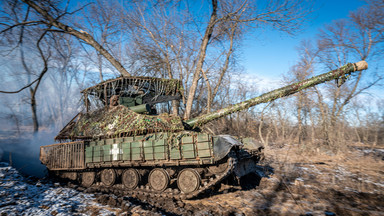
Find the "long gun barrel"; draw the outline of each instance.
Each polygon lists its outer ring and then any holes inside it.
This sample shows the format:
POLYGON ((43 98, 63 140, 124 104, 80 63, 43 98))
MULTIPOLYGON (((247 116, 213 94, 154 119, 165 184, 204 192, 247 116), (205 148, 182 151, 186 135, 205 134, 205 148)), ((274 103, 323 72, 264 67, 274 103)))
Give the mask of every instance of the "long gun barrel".
POLYGON ((343 77, 357 71, 368 69, 368 65, 365 61, 361 61, 356 63, 349 63, 337 69, 293 84, 265 93, 260 96, 230 106, 198 117, 185 121, 185 123, 192 127, 200 126, 214 120, 239 111, 244 110, 261 103, 264 103, 275 100, 279 98, 288 96, 307 88, 329 81, 343 77))

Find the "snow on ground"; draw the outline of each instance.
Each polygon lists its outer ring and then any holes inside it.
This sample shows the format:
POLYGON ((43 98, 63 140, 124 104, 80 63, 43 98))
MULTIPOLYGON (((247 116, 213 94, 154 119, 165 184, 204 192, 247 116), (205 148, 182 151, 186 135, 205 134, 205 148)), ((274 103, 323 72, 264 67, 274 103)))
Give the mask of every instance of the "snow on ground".
POLYGON ((102 215, 115 215, 117 210, 117 209, 102 205, 96 202, 93 194, 87 194, 68 188, 61 187, 59 183, 45 183, 43 184, 38 181, 22 177, 15 168, 11 167, 6 163, 0 162, 0 215, 89 215, 93 214, 102 215))

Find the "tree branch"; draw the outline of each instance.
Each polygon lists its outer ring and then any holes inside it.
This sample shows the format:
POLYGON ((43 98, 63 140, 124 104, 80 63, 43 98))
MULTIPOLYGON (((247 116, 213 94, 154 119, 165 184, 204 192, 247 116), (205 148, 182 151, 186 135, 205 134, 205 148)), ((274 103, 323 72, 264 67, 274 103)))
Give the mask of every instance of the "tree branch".
POLYGON ((41 74, 39 77, 29 84, 25 86, 18 90, 14 91, 1 91, 0 89, 0 93, 10 94, 14 94, 18 93, 31 86, 40 79, 42 78, 41 74))
POLYGON ((27 22, 18 23, 11 26, 3 23, 0 23, 1 24, 9 27, 5 29, 4 28, 1 32, 0 30, 0 34, 6 33, 5 32, 10 30, 16 27, 21 26, 30 26, 42 24, 44 22, 38 21, 25 21, 27 22))
POLYGON ((31 7, 38 13, 44 17, 49 23, 49 25, 51 25, 62 30, 66 33, 70 34, 84 41, 93 47, 109 61, 123 76, 130 76, 130 73, 123 67, 121 63, 114 58, 110 53, 95 40, 92 36, 85 32, 78 31, 71 27, 67 25, 62 23, 53 17, 45 10, 39 6, 33 1, 29 0, 22 0, 23 2, 27 4, 31 7))

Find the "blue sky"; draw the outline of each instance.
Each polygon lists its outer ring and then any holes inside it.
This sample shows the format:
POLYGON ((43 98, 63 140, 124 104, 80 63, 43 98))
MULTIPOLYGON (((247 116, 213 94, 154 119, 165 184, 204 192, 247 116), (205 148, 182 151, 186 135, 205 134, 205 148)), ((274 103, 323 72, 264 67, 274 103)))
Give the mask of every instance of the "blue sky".
POLYGON ((267 31, 262 33, 256 38, 246 40, 243 45, 243 58, 242 62, 245 70, 250 76, 255 76, 267 82, 276 84, 281 79, 281 75, 287 72, 291 66, 295 64, 298 59, 296 48, 302 40, 307 39, 309 40, 314 39, 320 28, 327 24, 331 24, 333 20, 348 18, 349 13, 355 10, 366 3, 361 0, 317 0, 314 7, 315 12, 311 14, 311 20, 308 20, 302 31, 295 36, 291 36, 285 33, 274 31, 267 31))

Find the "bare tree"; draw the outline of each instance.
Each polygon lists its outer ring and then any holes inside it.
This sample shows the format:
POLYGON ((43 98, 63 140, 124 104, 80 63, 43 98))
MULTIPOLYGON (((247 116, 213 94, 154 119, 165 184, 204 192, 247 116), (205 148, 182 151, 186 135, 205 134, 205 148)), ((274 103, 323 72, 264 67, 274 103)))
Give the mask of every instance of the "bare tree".
MULTIPOLYGON (((290 72, 292 78, 287 80, 291 83, 306 79, 314 75, 314 69, 317 58, 318 50, 308 41, 302 41, 298 50, 300 56, 297 64, 293 66, 290 72)), ((306 89, 295 94, 295 104, 297 112, 295 116, 297 117, 298 125, 296 139, 299 144, 306 138, 307 130, 306 132, 307 124, 307 118, 309 117, 311 118, 311 122, 313 125, 313 120, 311 110, 312 109, 311 102, 312 93, 311 89, 306 89)), ((313 136, 314 132, 312 127, 311 134, 312 132, 312 143, 313 141, 313 136)))
MULTIPOLYGON (((131 43, 127 48, 130 58, 130 63, 131 67, 135 73, 152 76, 158 76, 171 79, 178 78, 182 80, 186 86, 188 82, 188 74, 190 74, 190 64, 193 59, 194 53, 193 49, 194 43, 190 34, 185 26, 186 15, 178 12, 176 8, 168 7, 168 5, 160 4, 154 7, 153 2, 143 2, 140 4, 136 3, 127 7, 134 8, 124 15, 124 22, 128 32, 131 36, 131 43), (151 13, 144 13, 150 9, 151 13)), ((174 114, 178 115, 178 103, 172 100, 172 109, 174 114)))
MULTIPOLYGON (((362 8, 351 14, 351 19, 338 21, 328 26, 320 33, 318 46, 320 51, 319 53, 320 59, 328 68, 337 67, 346 63, 352 58, 364 59, 373 59, 383 54, 382 46, 383 42, 382 33, 373 28, 376 25, 370 22, 375 19, 365 20, 365 14, 372 12, 366 8, 362 8)), ((340 136, 335 129, 338 121, 343 113, 346 107, 352 99, 380 82, 383 78, 377 75, 373 75, 373 80, 363 82, 364 73, 359 72, 357 76, 352 78, 349 82, 349 85, 340 85, 348 78, 342 78, 335 84, 328 85, 332 100, 327 117, 330 120, 322 120, 330 123, 326 130, 326 134, 328 142, 333 142, 336 138, 340 136)), ((320 101, 324 101, 321 94, 317 94, 319 95, 319 103, 325 104, 320 101)))
MULTIPOLYGON (((289 135, 294 134, 298 142, 310 139, 312 144, 326 144, 334 150, 338 150, 349 141, 356 140, 374 145, 382 140, 380 135, 382 120, 377 113, 368 108, 373 107, 364 102, 366 97, 373 99, 366 94, 369 89, 379 86, 382 82, 382 76, 374 70, 379 66, 373 66, 381 60, 383 53, 383 30, 383 1, 371 1, 365 6, 351 13, 349 19, 339 20, 324 28, 319 34, 317 47, 311 47, 308 42, 300 44, 299 53, 300 58, 290 72, 291 81, 302 79, 320 70, 337 68, 347 63, 363 59, 370 62, 371 69, 350 77, 341 78, 335 83, 330 83, 300 92, 293 97, 275 102, 277 108, 283 103, 294 104, 295 110, 290 110, 288 115, 294 116, 297 120, 293 122, 289 119, 278 120, 273 118, 279 116, 280 109, 270 108, 276 112, 270 113, 266 112, 263 116, 263 124, 271 118, 277 138, 285 130, 284 134, 289 134, 284 140, 290 140, 289 135), (341 85, 347 81, 347 85, 341 85), (284 125, 288 125, 286 130, 284 125)), ((261 142, 266 138, 260 137, 261 142)))
POLYGON ((21 124, 22 118, 20 114, 15 110, 14 104, 7 103, 6 102, 5 107, 7 107, 10 112, 8 113, 1 113, 5 115, 4 116, 3 118, 8 122, 9 121, 13 121, 15 123, 16 129, 16 135, 19 136, 20 136, 21 132, 21 124))
POLYGON ((51 49, 50 45, 55 43, 51 40, 49 41, 46 36, 61 33, 65 33, 73 35, 89 44, 112 61, 111 62, 115 67, 120 68, 122 73, 126 72, 124 68, 102 47, 90 36, 85 32, 78 31, 71 27, 62 23, 66 16, 73 15, 76 11, 68 13, 68 2, 64 9, 59 9, 60 2, 50 1, 46 1, 38 3, 33 1, 24 1, 10 0, 2 3, 4 7, 2 11, 2 18, 0 23, 2 27, 0 34, 5 36, 3 41, 7 40, 10 42, 7 46, 10 53, 19 49, 20 62, 27 76, 27 84, 17 90, 10 90, 0 91, 2 93, 18 93, 28 88, 30 95, 30 102, 34 132, 38 131, 39 127, 39 123, 37 115, 37 102, 36 98, 37 92, 42 81, 49 68, 49 60, 51 56, 51 49), (35 43, 36 54, 42 61, 40 72, 36 74, 32 68, 32 64, 26 60, 26 52, 30 53, 34 49, 26 51, 26 46, 35 43))
MULTIPOLYGON (((123 63, 123 59, 121 51, 124 43, 122 36, 125 34, 122 30, 122 25, 121 14, 123 13, 121 5, 116 1, 110 1, 96 0, 94 3, 88 6, 88 10, 83 10, 81 19, 74 24, 89 34, 93 38, 99 42, 100 46, 106 49, 112 55, 121 63, 123 63)), ((109 69, 111 71, 115 70, 106 66, 103 54, 96 49, 86 49, 86 54, 87 58, 93 62, 97 66, 99 73, 99 77, 100 81, 104 81, 104 75, 105 69, 109 69)))
POLYGON ((126 76, 130 76, 130 75, 118 60, 105 48, 93 37, 85 31, 71 26, 71 25, 65 23, 66 16, 70 16, 81 10, 88 5, 88 4, 76 10, 69 12, 69 2, 67 2, 64 8, 60 8, 61 2, 53 1, 46 1, 38 2, 27 0, 21 1, 26 5, 22 5, 18 0, 10 0, 6 3, 16 5, 21 8, 25 7, 28 12, 31 8, 35 14, 22 22, 17 20, 7 20, 10 22, 4 22, 0 23, 5 27, 0 31, 3 33, 15 28, 23 26, 27 27, 39 25, 46 29, 50 31, 58 32, 72 35, 91 46, 95 49, 109 61, 122 75, 126 76))
MULTIPOLYGON (((20 59, 21 64, 21 68, 17 66, 13 68, 13 75, 18 75, 25 77, 22 81, 14 86, 15 88, 19 87, 19 90, 10 90, 0 91, 2 93, 13 94, 21 92, 25 89, 29 89, 29 103, 31 110, 33 126, 33 131, 38 132, 40 124, 37 111, 37 101, 38 89, 40 89, 43 81, 49 69, 58 68, 54 61, 51 62, 53 50, 57 50, 67 41, 57 37, 61 34, 54 30, 52 25, 38 21, 33 21, 40 18, 33 11, 30 6, 18 1, 4 1, 3 6, 1 24, 5 28, 1 29, 0 34, 4 36, 2 39, 2 47, 8 50, 4 55, 19 52, 15 55, 20 59), (20 83, 24 83, 28 83, 20 87, 20 83)), ((62 67, 61 74, 66 74, 71 56, 62 61, 62 67)), ((60 52, 55 52, 55 58, 60 58, 60 52)), ((64 83, 56 83, 56 87, 60 88, 64 83)), ((61 104, 66 103, 61 100, 61 104)))
POLYGON ((221 23, 230 22, 235 22, 239 24, 231 26, 237 29, 238 25, 247 25, 255 27, 259 27, 260 24, 270 25, 273 27, 284 31, 291 32, 298 27, 298 23, 304 18, 304 11, 299 10, 303 8, 299 6, 301 1, 269 1, 264 5, 260 5, 255 2, 241 1, 222 1, 212 0, 211 5, 211 13, 210 18, 206 25, 205 32, 201 39, 202 41, 198 52, 199 55, 194 72, 191 86, 189 90, 184 118, 190 118, 193 103, 197 87, 205 60, 209 44, 215 37, 215 31, 218 27, 222 26, 221 23))
MULTIPOLYGON (((1 31, 1 34, 6 34, 3 40, 7 40, 13 42, 7 47, 11 52, 18 48, 20 55, 20 59, 22 66, 25 71, 27 75, 27 85, 23 87, 18 90, 10 91, 0 91, 1 93, 5 93, 12 94, 18 93, 25 89, 29 88, 30 98, 30 104, 32 116, 33 127, 33 131, 37 132, 39 128, 39 122, 37 116, 37 110, 36 94, 39 87, 44 76, 48 70, 48 60, 50 57, 50 52, 45 43, 44 39, 50 27, 47 29, 35 29, 35 31, 29 32, 25 29, 26 25, 20 25, 17 39, 14 39, 14 35, 7 32, 16 26, 12 26, 1 31), (35 47, 38 52, 37 57, 41 59, 43 63, 39 73, 37 73, 36 78, 31 82, 32 77, 35 73, 31 67, 26 61, 25 55, 26 41, 31 42, 28 40, 32 38, 35 40, 35 47)), ((18 22, 20 19, 22 23, 27 23, 30 16, 30 11, 28 7, 24 14, 20 12, 20 8, 16 5, 9 5, 5 9, 5 11, 9 12, 9 17, 3 20, 15 20, 18 22)))
POLYGON ((47 123, 48 118, 56 127, 60 128, 64 127, 68 118, 73 118, 77 111, 79 106, 78 102, 79 94, 79 85, 82 84, 74 81, 81 77, 80 68, 81 62, 77 60, 81 50, 75 40, 69 35, 55 33, 50 35, 51 43, 56 45, 52 49, 52 55, 50 63, 50 72, 47 76, 42 88, 47 89, 52 89, 48 92, 41 93, 41 103, 45 105, 40 110, 45 114, 44 116, 47 123), (77 98, 73 96, 77 94, 77 98))
MULTIPOLYGON (((194 109, 201 112, 199 104, 207 107, 206 111, 210 111, 214 100, 227 73, 234 71, 235 49, 246 33, 256 29, 272 27, 292 34, 298 27, 308 12, 308 4, 300 4, 303 2, 286 0, 261 2, 251 1, 225 1, 212 0, 203 1, 198 5, 192 1, 169 1, 165 2, 153 1, 128 3, 124 5, 127 11, 124 15, 125 24, 129 29, 132 39, 132 43, 129 49, 131 53, 130 60, 134 70, 142 73, 183 80, 185 89, 183 100, 185 106, 184 118, 190 118, 194 109), (206 102, 195 101, 206 97, 206 102)), ((176 109, 176 103, 172 105, 176 109)))

